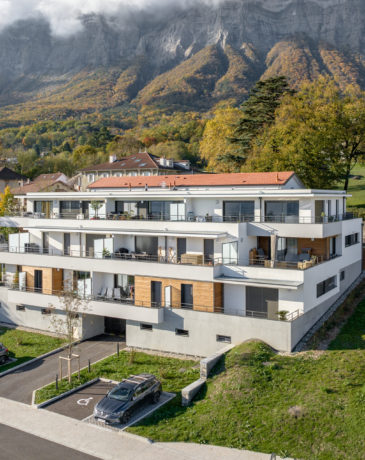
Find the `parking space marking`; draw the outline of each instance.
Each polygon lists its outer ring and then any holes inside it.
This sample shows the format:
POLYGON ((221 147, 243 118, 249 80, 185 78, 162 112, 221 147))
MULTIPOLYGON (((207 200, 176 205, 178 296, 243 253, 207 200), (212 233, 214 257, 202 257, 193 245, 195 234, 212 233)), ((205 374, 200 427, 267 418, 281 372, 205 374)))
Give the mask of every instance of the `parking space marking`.
POLYGON ((90 398, 83 399, 79 399, 77 402, 77 404, 83 406, 87 406, 92 399, 93 401, 93 397, 88 397, 90 398))
POLYGON ((100 379, 56 401, 52 402, 43 409, 54 412, 88 423, 114 431, 122 431, 150 415, 173 399, 177 395, 173 393, 162 392, 158 404, 151 404, 146 400, 144 404, 134 412, 128 424, 108 424, 101 420, 95 419, 93 413, 95 405, 118 383, 104 379, 100 379))

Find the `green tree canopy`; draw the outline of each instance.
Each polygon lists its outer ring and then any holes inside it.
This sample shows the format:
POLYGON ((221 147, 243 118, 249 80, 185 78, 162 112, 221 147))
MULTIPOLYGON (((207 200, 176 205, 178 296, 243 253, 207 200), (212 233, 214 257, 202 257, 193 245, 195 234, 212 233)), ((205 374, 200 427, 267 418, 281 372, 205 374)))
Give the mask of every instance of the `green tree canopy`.
POLYGON ((241 106, 242 111, 240 117, 236 123, 233 134, 229 139, 231 143, 236 145, 235 151, 225 151, 221 153, 217 159, 223 163, 229 163, 236 171, 240 171, 242 167, 245 163, 251 151, 253 141, 265 126, 270 125, 275 120, 275 111, 279 106, 284 94, 292 94, 293 92, 289 87, 286 77, 280 76, 257 82, 251 91, 249 97, 241 106))
POLYGON ((320 77, 317 81, 304 84, 297 94, 286 96, 276 114, 275 122, 269 126, 255 139, 251 156, 247 164, 247 170, 256 171, 295 170, 301 178, 306 186, 314 188, 327 188, 336 186, 342 181, 346 191, 351 170, 358 160, 364 156, 365 128, 365 93, 350 87, 343 94, 335 82, 327 77, 320 77))

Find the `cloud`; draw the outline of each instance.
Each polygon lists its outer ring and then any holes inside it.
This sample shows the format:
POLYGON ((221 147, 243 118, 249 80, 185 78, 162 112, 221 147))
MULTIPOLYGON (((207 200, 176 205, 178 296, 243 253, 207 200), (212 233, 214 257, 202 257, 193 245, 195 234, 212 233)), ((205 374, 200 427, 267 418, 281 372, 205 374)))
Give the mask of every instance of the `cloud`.
POLYGON ((144 10, 160 10, 166 8, 170 9, 172 6, 181 7, 186 7, 190 6, 194 3, 216 3, 221 0, 0 0, 0 29, 1 29, 12 23, 22 19, 36 18, 43 17, 48 20, 55 35, 67 35, 72 34, 82 29, 82 16, 88 14, 101 14, 108 16, 118 14, 122 16, 133 11, 144 10))

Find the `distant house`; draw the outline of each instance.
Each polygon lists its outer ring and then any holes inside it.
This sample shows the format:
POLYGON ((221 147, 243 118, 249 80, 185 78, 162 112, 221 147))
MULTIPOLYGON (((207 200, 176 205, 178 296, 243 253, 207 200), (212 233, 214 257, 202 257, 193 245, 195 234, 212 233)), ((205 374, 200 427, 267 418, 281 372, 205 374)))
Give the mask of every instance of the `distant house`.
POLYGON ((80 170, 80 174, 78 183, 81 190, 85 191, 89 185, 99 179, 109 177, 136 176, 150 176, 174 174, 190 174, 194 173, 194 169, 192 168, 189 160, 176 160, 159 157, 146 152, 142 152, 117 160, 115 155, 110 155, 109 162, 84 168, 80 170))
POLYGON ((74 190, 73 185, 69 183, 69 179, 64 173, 58 172, 59 173, 42 174, 38 176, 32 181, 28 180, 20 184, 20 186, 18 182, 18 187, 11 189, 12 193, 18 195, 24 195, 28 193, 47 192, 61 192, 72 191, 74 190))
POLYGON ((12 170, 7 167, 1 167, 0 170, 0 192, 4 192, 5 188, 8 186, 12 189, 13 187, 17 187, 22 181, 26 181, 27 179, 26 177, 12 170))
MULTIPOLYGON (((41 174, 32 181, 28 180, 15 188, 11 189, 12 193, 17 196, 24 195, 24 197, 27 193, 50 192, 68 192, 75 191, 74 186, 66 175, 60 172, 57 173, 41 174)), ((48 215, 51 208, 51 202, 36 202, 35 207, 36 205, 35 211, 44 213, 48 215)), ((24 198, 19 200, 22 207, 26 207, 26 199, 24 198)))

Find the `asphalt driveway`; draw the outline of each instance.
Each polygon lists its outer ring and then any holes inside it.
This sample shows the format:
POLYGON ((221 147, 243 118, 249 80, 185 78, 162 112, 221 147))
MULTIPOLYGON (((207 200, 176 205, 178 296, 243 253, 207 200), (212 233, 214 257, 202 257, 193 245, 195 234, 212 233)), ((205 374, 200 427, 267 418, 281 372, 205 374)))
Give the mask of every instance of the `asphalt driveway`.
MULTIPOLYGON (((59 356, 66 353, 63 351, 25 366, 18 370, 15 369, 12 373, 0 378, 0 396, 9 399, 29 404, 31 404, 33 391, 55 380, 56 373, 58 373, 59 360, 59 356)), ((74 349, 74 353, 80 354, 80 364, 81 368, 87 366, 89 359, 94 362, 110 355, 116 353, 116 345, 119 341, 120 349, 125 348, 125 343, 121 337, 114 336, 102 335, 78 344, 74 349)))

